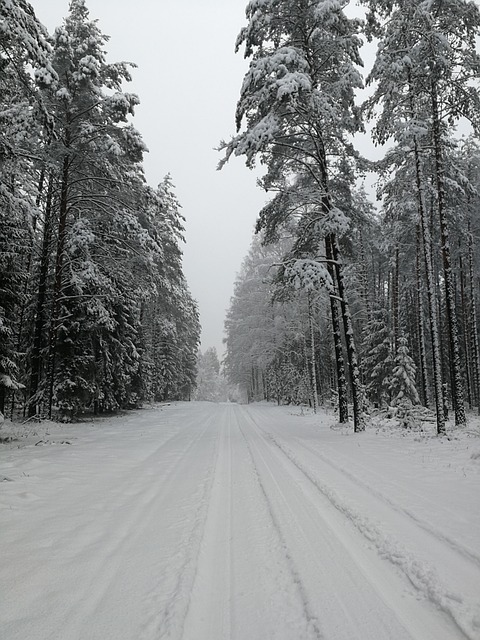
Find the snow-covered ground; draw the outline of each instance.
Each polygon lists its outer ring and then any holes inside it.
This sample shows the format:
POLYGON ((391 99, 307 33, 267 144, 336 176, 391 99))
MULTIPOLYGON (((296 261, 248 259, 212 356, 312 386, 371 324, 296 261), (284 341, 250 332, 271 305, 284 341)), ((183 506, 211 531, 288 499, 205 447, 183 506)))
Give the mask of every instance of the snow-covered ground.
MULTIPOLYGON (((478 422, 446 439, 419 433, 371 428, 358 436, 335 424, 331 414, 301 415, 300 409, 258 405, 183 403, 133 412, 124 417, 74 425, 43 424, 28 427, 30 436, 0 446, 0 632, 1 640, 311 640, 451 640, 480 638, 480 444, 478 422)), ((6 423, 0 434, 3 438, 13 429, 6 423)))

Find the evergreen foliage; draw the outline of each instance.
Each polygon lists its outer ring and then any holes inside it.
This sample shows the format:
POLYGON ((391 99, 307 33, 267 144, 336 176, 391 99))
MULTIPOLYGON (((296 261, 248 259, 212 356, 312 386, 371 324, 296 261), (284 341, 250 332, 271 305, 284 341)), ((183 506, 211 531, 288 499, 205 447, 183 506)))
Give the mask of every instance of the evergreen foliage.
MULTIPOLYGON (((250 62, 237 107, 237 135, 223 146, 226 161, 233 155, 244 155, 249 167, 258 158, 267 169, 260 185, 274 195, 259 214, 257 228, 264 242, 281 248, 284 237, 292 238, 283 254, 270 253, 269 285, 242 270, 226 323, 228 375, 250 391, 258 380, 274 379, 276 388, 305 389, 304 378, 292 377, 292 368, 308 372, 309 348, 294 341, 295 355, 275 368, 269 331, 272 304, 303 292, 317 291, 315 352, 322 354, 317 369, 323 399, 326 379, 330 397, 338 405, 340 422, 345 420, 347 400, 359 403, 363 391, 370 402, 384 408, 391 403, 436 406, 438 434, 444 434, 449 403, 453 407, 457 426, 465 425, 464 397, 480 410, 479 295, 478 218, 480 101, 479 97, 480 57, 476 48, 480 31, 480 10, 475 3, 462 0, 424 2, 385 0, 365 0, 366 22, 349 21, 342 12, 347 3, 310 0, 303 2, 257 0, 247 4, 247 25, 238 36, 237 47, 243 44, 250 62), (382 160, 372 164, 358 157, 347 138, 361 127, 353 90, 361 86, 358 34, 378 41, 377 56, 367 80, 374 90, 362 107, 364 115, 372 122, 372 140, 377 144, 391 143, 382 160), (377 171, 379 208, 375 212, 365 193, 354 186, 365 168, 377 171), (249 299, 268 298, 270 305, 255 303, 256 315, 238 313, 249 304, 244 295, 247 287, 249 299), (461 141, 454 129, 460 120, 471 123, 472 136, 461 141), (347 348, 359 344, 361 383, 355 377, 356 352, 347 348), (256 375, 261 352, 268 354, 260 376, 256 375), (346 383, 350 375, 353 394, 346 398, 346 383), (323 322, 329 311, 332 320, 328 332, 323 322), (350 371, 342 364, 347 350, 350 371)), ((305 325, 307 313, 297 297, 294 304, 305 325)), ((279 401, 291 401, 296 394, 280 393, 279 401)), ((273 345, 285 352, 284 336, 273 345)), ((262 396, 268 396, 268 385, 259 388, 262 396)))
POLYGON ((137 406, 143 401, 189 398, 195 383, 197 350, 200 330, 196 303, 192 300, 182 270, 183 220, 169 175, 155 190, 146 184, 141 163, 146 146, 131 122, 138 97, 123 90, 123 84, 131 79, 129 63, 106 63, 105 49, 108 39, 91 19, 84 0, 71 0, 67 17, 50 38, 29 4, 22 0, 2 1, 0 5, 0 223, 0 410, 5 408, 7 400, 32 415, 56 415, 67 419, 83 411, 107 411, 137 406))
POLYGON ((393 403, 398 405, 406 403, 413 405, 421 404, 416 386, 416 366, 409 354, 408 341, 406 335, 401 335, 398 342, 397 351, 391 376, 391 381, 390 386, 392 393, 393 403))
POLYGON ((195 400, 218 402, 227 401, 229 396, 226 379, 221 372, 221 368, 216 348, 212 347, 206 350, 203 354, 199 351, 197 362, 197 370, 196 387, 194 395, 195 400))

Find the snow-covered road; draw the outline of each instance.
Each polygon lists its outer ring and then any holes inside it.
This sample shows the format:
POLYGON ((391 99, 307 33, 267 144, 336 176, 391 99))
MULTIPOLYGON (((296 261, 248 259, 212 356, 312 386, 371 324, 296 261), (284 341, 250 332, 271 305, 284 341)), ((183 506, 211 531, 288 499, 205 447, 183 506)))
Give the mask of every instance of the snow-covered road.
POLYGON ((173 406, 134 412, 124 417, 91 424, 50 427, 50 434, 39 433, 29 447, 0 447, 0 504, 0 639, 5 640, 314 640, 451 640, 480 638, 480 443, 474 435, 452 440, 370 432, 356 435, 332 428, 333 416, 301 416, 297 410, 261 405, 183 403, 173 406))

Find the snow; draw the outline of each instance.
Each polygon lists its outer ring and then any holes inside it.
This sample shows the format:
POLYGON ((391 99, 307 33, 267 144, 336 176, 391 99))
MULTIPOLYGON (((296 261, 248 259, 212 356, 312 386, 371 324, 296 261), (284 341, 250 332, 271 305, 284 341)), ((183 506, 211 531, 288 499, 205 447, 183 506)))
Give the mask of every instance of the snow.
POLYGON ((4 640, 80 640, 235 639, 242 640, 455 640, 480 638, 480 503, 477 490, 480 471, 479 419, 463 430, 451 430, 447 439, 425 431, 409 431, 371 422, 363 435, 335 423, 334 415, 324 411, 314 416, 299 408, 191 402, 153 407, 122 416, 69 425, 47 423, 13 426, 7 420, 0 431, 0 549, 0 637, 4 640))
POLYGON ((285 279, 293 284, 295 289, 302 289, 313 292, 318 290, 319 285, 326 287, 329 292, 333 290, 331 278, 325 265, 315 260, 309 259, 298 259, 288 263, 285 267, 285 279))

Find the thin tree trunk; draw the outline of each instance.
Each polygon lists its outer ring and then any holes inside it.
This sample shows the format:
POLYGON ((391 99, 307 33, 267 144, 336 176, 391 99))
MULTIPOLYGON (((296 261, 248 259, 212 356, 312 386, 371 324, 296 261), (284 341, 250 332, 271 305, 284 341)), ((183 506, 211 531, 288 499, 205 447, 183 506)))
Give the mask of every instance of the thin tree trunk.
POLYGON ((440 222, 446 303, 448 326, 451 349, 452 383, 453 399, 455 414, 455 422, 457 426, 464 426, 466 422, 463 394, 463 381, 461 372, 458 323, 456 312, 452 265, 450 250, 448 221, 446 208, 445 185, 445 173, 438 106, 436 85, 432 81, 431 88, 433 131, 433 142, 435 154, 437 208, 440 222))
POLYGON ((437 433, 441 435, 445 434, 445 418, 443 404, 443 383, 441 367, 440 344, 438 329, 432 259, 432 248, 429 219, 425 204, 425 190, 418 141, 415 136, 414 145, 417 191, 419 214, 423 240, 426 284, 428 311, 432 348, 432 352, 434 376, 434 391, 437 421, 437 433))
MULTIPOLYGON (((68 202, 69 176, 70 156, 67 154, 64 159, 63 163, 59 218, 57 248, 55 266, 55 273, 52 308, 49 342, 48 369, 48 417, 52 417, 57 343, 58 322, 60 314, 61 302, 62 282, 67 234, 68 202)), ((66 147, 69 147, 67 139, 66 147)))
POLYGON ((474 267, 473 258, 474 254, 473 247, 473 235, 471 229, 471 222, 469 218, 468 223, 468 248, 469 278, 470 316, 470 330, 471 342, 473 349, 473 366, 475 395, 478 406, 478 411, 480 415, 480 351, 478 334, 474 279, 474 267))
POLYGON ((391 294, 392 300, 393 334, 393 349, 395 356, 397 352, 399 333, 399 249, 397 245, 395 249, 395 258, 394 267, 392 275, 392 290, 391 294))
MULTIPOLYGON (((43 166, 40 173, 36 201, 37 210, 32 221, 32 241, 29 253, 27 258, 26 275, 23 294, 24 293, 20 311, 20 315, 19 319, 16 346, 17 353, 20 353, 21 349, 24 325, 26 311, 30 297, 28 296, 31 283, 31 271, 32 267, 34 246, 33 239, 36 230, 38 219, 38 210, 40 206, 45 180, 45 167, 43 166)), ((11 403, 11 418, 13 419, 15 407, 15 391, 13 389, 11 403)))
POLYGON ((352 392, 354 431, 360 432, 365 430, 365 425, 363 411, 363 405, 361 389, 361 379, 354 336, 353 326, 349 306, 346 297, 346 292, 344 283, 342 266, 340 260, 340 253, 335 234, 329 234, 326 240, 331 246, 331 253, 333 257, 336 277, 341 305, 345 337, 347 349, 352 392))
POLYGON ((365 244, 362 231, 360 231, 360 263, 362 287, 362 294, 364 301, 366 311, 367 315, 367 322, 370 320, 371 312, 370 300, 369 283, 367 262, 366 259, 365 244))
POLYGON ((419 340, 420 373, 421 377, 421 390, 423 403, 425 407, 429 407, 428 398, 428 373, 425 340, 425 330, 423 314, 423 301, 421 275, 421 231, 420 224, 417 224, 416 235, 417 239, 416 246, 416 277, 417 299, 417 316, 419 340))
MULTIPOLYGON (((351 382, 353 409, 354 432, 364 431, 365 427, 363 412, 363 406, 361 390, 361 381, 355 342, 352 320, 346 296, 342 266, 340 262, 340 253, 335 234, 330 232, 325 239, 327 265, 332 265, 334 276, 331 281, 337 284, 340 301, 351 382)), ((323 189, 322 204, 323 213, 327 215, 331 212, 332 207, 328 185, 327 158, 320 133, 317 139, 319 155, 318 162, 322 178, 322 185, 323 189)), ((332 308, 332 324, 333 320, 333 306, 332 308)), ((339 379, 339 393, 340 391, 340 377, 339 379)), ((339 395, 339 407, 340 405, 340 393, 339 395)))
POLYGON ((42 344, 46 317, 46 301, 52 232, 53 212, 52 202, 53 198, 53 176, 50 175, 48 183, 44 217, 44 221, 37 297, 30 366, 28 414, 30 418, 36 414, 38 399, 37 394, 41 377, 42 359, 42 344))
MULTIPOLYGON (((332 326, 332 330, 334 342, 336 366, 339 416, 339 422, 343 424, 348 422, 348 395, 345 365, 341 335, 340 316, 338 305, 338 301, 334 295, 330 295, 330 303, 332 326)), ((333 257, 331 243, 326 239, 325 244, 326 248, 327 268, 332 282, 335 287, 336 279, 335 270, 333 264, 333 257)))
POLYGON ((311 392, 313 407, 313 412, 317 414, 318 401, 317 382, 315 362, 315 345, 314 332, 313 311, 313 307, 311 299, 311 295, 309 292, 308 297, 308 313, 310 337, 310 355, 311 364, 310 368, 311 372, 310 376, 311 382, 311 392))
POLYGON ((465 289, 466 279, 466 275, 464 271, 463 255, 460 252, 459 259, 460 294, 460 305, 462 312, 461 320, 462 322, 463 349, 464 353, 466 381, 467 401, 470 408, 473 406, 474 398, 474 393, 472 381, 471 350, 469 347, 468 306, 467 298, 465 289))

